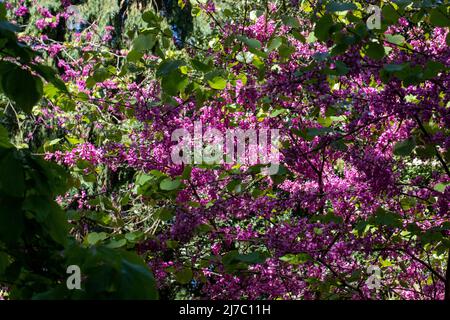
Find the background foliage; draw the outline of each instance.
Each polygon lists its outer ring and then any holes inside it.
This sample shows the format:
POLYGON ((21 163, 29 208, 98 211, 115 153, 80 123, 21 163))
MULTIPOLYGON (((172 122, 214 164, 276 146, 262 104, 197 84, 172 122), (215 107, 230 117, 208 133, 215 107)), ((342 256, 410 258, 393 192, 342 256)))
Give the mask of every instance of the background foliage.
POLYGON ((10 299, 47 298, 240 299, 450 299, 449 141, 449 10, 448 1, 374 1, 381 9, 381 28, 367 27, 369 1, 158 1, 19 1, 1 4, 0 39, 1 50, 0 85, 2 93, 0 125, 0 284, 10 299), (175 165, 170 161, 171 133, 178 128, 192 129, 195 120, 224 131, 228 128, 278 128, 281 132, 282 169, 273 177, 261 175, 261 166, 199 165, 175 165), (80 265, 84 277, 82 291, 67 291, 65 284, 67 265, 80 265), (367 268, 374 264, 382 269, 381 289, 374 291, 367 284, 367 268), (75 5, 79 14, 74 16, 71 5, 75 5))

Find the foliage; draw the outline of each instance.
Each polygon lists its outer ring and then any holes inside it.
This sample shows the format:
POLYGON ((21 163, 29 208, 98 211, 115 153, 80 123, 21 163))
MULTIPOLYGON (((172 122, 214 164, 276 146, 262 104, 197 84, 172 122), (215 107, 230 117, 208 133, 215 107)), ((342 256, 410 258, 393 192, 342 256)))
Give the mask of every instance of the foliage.
MULTIPOLYGON (((94 22, 87 22, 81 30, 66 32, 62 38, 50 36, 60 25, 49 22, 65 15, 68 1, 48 12, 38 5, 24 6, 22 0, 7 9, 11 19, 26 22, 22 13, 28 10, 36 15, 21 35, 34 51, 6 40, 6 56, 23 60, 3 59, 0 71, 5 104, 0 131, 2 206, 13 210, 0 210, 0 238, 7 254, 0 257, 0 272, 6 266, 17 272, 0 281, 10 288, 11 298, 79 298, 78 293, 64 290, 64 265, 78 264, 93 276, 86 283, 85 297, 156 297, 150 273, 130 251, 136 251, 152 268, 161 298, 261 299, 450 299, 449 236, 449 120, 449 7, 447 1, 382 1, 380 28, 370 28, 366 21, 372 17, 366 1, 190 1, 160 1, 162 10, 148 9, 128 27, 141 27, 114 42, 111 33, 114 28, 99 27, 93 37, 94 22), (174 164, 171 160, 171 133, 180 128, 192 131, 197 120, 224 133, 227 128, 279 128, 282 166, 277 175, 265 176, 259 166, 240 165, 174 164), (367 284, 367 268, 374 264, 382 269, 381 289, 373 291, 367 284), (141 291, 122 295, 122 290, 139 282, 141 291), (12 244, 18 241, 29 251, 14 251, 12 244), (59 71, 59 78, 46 66, 54 62, 59 71), (44 18, 45 28, 39 28, 38 20, 44 18), (114 292, 107 286, 115 279, 114 292), (25 85, 30 95, 20 94, 25 85), (37 65, 33 53, 40 52, 37 65), (43 261, 53 262, 42 269, 43 261)), ((11 39, 15 27, 5 22, 0 27, 3 38, 11 39)), ((79 5, 92 10, 99 2, 87 1, 79 5)))
MULTIPOLYGON (((133 253, 100 246, 82 246, 69 235, 69 225, 65 213, 55 201, 55 197, 66 192, 74 183, 69 174, 61 167, 53 163, 45 161, 24 146, 11 144, 8 131, 4 126, 0 127, 0 284, 8 286, 10 299, 51 298, 76 298, 80 299, 93 298, 116 298, 153 299, 157 297, 153 276, 144 262, 133 253), (86 285, 83 289, 75 292, 69 291, 66 286, 66 268, 70 265, 77 265, 83 268, 86 285), (141 288, 141 282, 147 282, 147 286, 141 288)), ((18 41, 15 34, 17 27, 6 21, 4 15, 0 19, 0 41, 2 45, 2 58, 0 70, 1 92, 12 101, 5 107, 17 113, 21 111, 29 115, 33 106, 41 99, 43 92, 43 81, 60 90, 65 95, 67 89, 54 70, 42 64, 35 63, 36 53, 18 41)), ((0 9, 4 12, 5 6, 1 4, 0 9)))

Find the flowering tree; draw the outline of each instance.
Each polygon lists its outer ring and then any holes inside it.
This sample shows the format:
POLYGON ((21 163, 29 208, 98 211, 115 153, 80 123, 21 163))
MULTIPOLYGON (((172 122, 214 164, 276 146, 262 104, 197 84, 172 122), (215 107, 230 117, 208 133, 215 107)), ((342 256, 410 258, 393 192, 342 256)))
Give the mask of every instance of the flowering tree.
MULTIPOLYGON (((43 177, 28 172, 33 165, 19 166, 8 154, 2 153, 1 195, 23 199, 17 207, 21 214, 5 209, 0 212, 0 232, 25 223, 14 219, 31 214, 44 230, 65 213, 71 230, 55 225, 59 237, 48 231, 53 240, 70 238, 74 249, 67 245, 58 265, 81 264, 87 252, 106 250, 96 262, 119 269, 129 266, 125 257, 135 251, 148 264, 156 280, 161 298, 256 299, 450 299, 449 140, 449 8, 446 1, 393 1, 371 6, 365 1, 242 1, 164 1, 146 11, 130 26, 113 18, 101 25, 87 13, 91 1, 79 4, 64 1, 45 7, 41 2, 17 1, 6 5, 7 16, 20 27, 19 39, 37 53, 29 59, 27 74, 15 65, 12 73, 10 57, 21 60, 21 53, 8 48, 0 72, 4 97, 2 124, 1 148, 13 147, 60 172, 64 167, 71 178, 62 178, 63 187, 47 194, 48 201, 41 203, 17 181, 18 174, 27 186, 32 178, 38 189, 43 177), (194 135, 197 123, 203 123, 200 136, 212 128, 225 135, 229 129, 279 130, 279 169, 272 175, 264 174, 265 164, 204 162, 208 150, 202 144, 194 146, 200 162, 188 157, 181 163, 173 161, 174 132, 181 129, 194 135), (25 97, 17 86, 22 83, 33 90, 25 97), (58 77, 48 65, 59 71, 58 77)), ((80 297, 65 290, 64 270, 51 272, 44 257, 29 271, 36 284, 24 293, 24 284, 10 275, 3 282, 2 271, 14 269, 23 262, 13 255, 8 239, 0 238, 0 249, 7 248, 5 257, 0 250, 0 281, 15 297, 80 297)), ((100 277, 88 264, 87 284, 81 291, 89 296, 100 277)), ((155 297, 154 289, 135 296, 155 297)), ((13 27, 3 21, 2 35, 13 27)), ((152 278, 149 274, 145 282, 152 289, 152 278)), ((122 18, 128 10, 119 7, 122 18)), ((142 268, 134 254, 131 260, 142 268)))

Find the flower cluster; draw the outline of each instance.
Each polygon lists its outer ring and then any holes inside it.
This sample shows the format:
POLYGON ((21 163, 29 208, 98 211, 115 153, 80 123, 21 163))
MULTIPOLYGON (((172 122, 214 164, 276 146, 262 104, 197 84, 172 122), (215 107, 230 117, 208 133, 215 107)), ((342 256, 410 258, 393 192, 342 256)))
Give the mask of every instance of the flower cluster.
MULTIPOLYGON (((164 91, 168 81, 179 81, 172 78, 157 80, 154 73, 144 70, 162 64, 158 57, 149 53, 140 57, 140 65, 131 63, 131 52, 109 48, 115 29, 109 26, 102 34, 100 43, 91 36, 95 26, 73 36, 69 44, 41 37, 37 47, 54 60, 75 100, 48 98, 48 105, 39 112, 43 124, 68 140, 60 149, 48 149, 45 158, 96 180, 83 182, 85 187, 63 197, 77 203, 76 210, 108 211, 119 227, 123 218, 134 222, 145 211, 154 220, 142 230, 146 236, 135 248, 146 256, 162 291, 173 290, 174 279, 190 290, 192 296, 214 299, 325 299, 338 297, 359 299, 397 297, 408 299, 443 299, 446 284, 434 274, 445 275, 445 256, 448 252, 450 178, 445 170, 450 145, 449 76, 442 69, 418 84, 401 78, 402 67, 424 73, 423 66, 430 68, 450 65, 450 51, 446 43, 448 29, 435 27, 426 32, 406 19, 400 19, 386 30, 383 36, 398 35, 409 40, 406 48, 385 40, 382 62, 365 53, 368 43, 358 43, 332 56, 333 46, 316 40, 310 21, 298 19, 296 23, 282 24, 275 17, 282 7, 270 2, 268 11, 245 25, 237 20, 221 25, 220 36, 211 41, 205 57, 190 48, 183 51, 185 60, 211 61, 218 70, 227 66, 228 82, 219 90, 212 90, 206 81, 205 90, 167 98, 164 91), (186 166, 172 163, 170 156, 172 146, 171 133, 178 128, 193 130, 195 120, 224 132, 229 128, 276 128, 281 132, 282 171, 274 177, 267 177, 245 166, 192 167, 186 176, 186 166), (373 291, 367 285, 367 268, 371 265, 381 266, 383 274, 381 291, 373 291), (161 176, 181 182, 182 190, 161 187, 149 183, 161 176), (94 186, 102 192, 102 201, 87 201, 97 195, 94 186), (241 37, 231 46, 230 37, 239 32, 241 37), (134 173, 147 174, 141 182, 134 173), (209 89, 210 95, 200 96, 209 89)), ((56 28, 64 11, 53 14, 45 8, 37 7, 41 17, 35 25, 40 30, 56 28)), ((199 8, 206 19, 220 10, 210 0, 199 8)), ((194 77, 197 73, 180 63, 176 72, 194 77)), ((10 9, 18 16, 24 16, 28 11, 21 1, 19 7, 10 9)), ((156 68, 157 77, 170 71, 173 65, 156 68)), ((203 79, 198 79, 190 85, 198 87, 203 79)), ((295 9, 299 1, 291 1, 295 9)))

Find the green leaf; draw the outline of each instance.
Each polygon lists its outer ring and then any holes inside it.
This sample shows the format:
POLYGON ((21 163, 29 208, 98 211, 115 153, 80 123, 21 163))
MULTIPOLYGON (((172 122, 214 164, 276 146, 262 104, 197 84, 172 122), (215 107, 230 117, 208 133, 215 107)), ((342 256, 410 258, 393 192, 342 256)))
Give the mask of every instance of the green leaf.
POLYGON ((183 179, 190 179, 193 167, 189 165, 187 165, 183 170, 181 177, 183 179))
POLYGON ((295 48, 294 47, 289 45, 284 45, 284 44, 279 47, 278 52, 281 58, 287 59, 288 58, 295 52, 295 48))
POLYGON ((328 60, 330 56, 331 55, 327 52, 317 52, 312 55, 312 56, 315 61, 319 62, 323 62, 328 60))
POLYGON ((140 34, 133 42, 133 51, 141 52, 151 50, 154 46, 156 42, 156 37, 152 34, 140 34))
POLYGON ((365 51, 366 55, 373 59, 377 60, 381 60, 384 57, 385 53, 384 46, 378 43, 372 42, 365 47, 365 51))
POLYGON ((440 8, 435 8, 431 10, 430 15, 430 23, 435 26, 440 27, 449 27, 450 25, 450 18, 448 17, 442 11, 445 9, 442 7, 440 8))
POLYGON ((124 258, 121 260, 120 271, 121 276, 119 284, 119 291, 121 294, 120 298, 128 300, 142 299, 149 300, 154 300, 158 299, 158 293, 156 285, 156 282, 152 273, 145 263, 139 257, 132 253, 124 252, 124 258))
POLYGON ((353 3, 346 3, 331 1, 333 2, 328 3, 326 7, 326 10, 329 12, 339 12, 343 11, 356 10, 357 8, 357 6, 353 3))
POLYGON ((158 218, 163 221, 168 221, 172 219, 175 215, 174 209, 165 207, 157 210, 156 213, 157 218, 158 218))
POLYGON ((7 31, 17 33, 15 32, 20 32, 21 30, 19 26, 15 24, 11 23, 7 21, 0 21, 0 29, 3 31, 7 31))
POLYGON ((31 159, 34 167, 38 170, 39 174, 38 178, 35 179, 38 186, 42 185, 43 191, 41 191, 41 194, 48 194, 49 196, 54 197, 57 195, 63 194, 71 187, 70 183, 72 182, 70 175, 66 170, 66 169, 54 163, 46 161, 43 159, 38 157, 34 157, 31 159))
POLYGON ((17 106, 25 112, 30 113, 32 109, 40 100, 43 94, 43 84, 41 79, 32 75, 29 70, 24 70, 17 66, 7 73, 1 75, 1 87, 6 96, 15 102, 17 106))
POLYGON ((192 67, 198 71, 203 72, 208 72, 212 70, 212 66, 203 62, 198 59, 192 59, 191 61, 192 67))
POLYGON ((144 238, 145 234, 143 231, 133 231, 135 232, 130 232, 126 234, 125 235, 126 240, 130 241, 128 242, 133 242, 133 243, 141 241, 144 238))
POLYGON ((391 4, 387 4, 382 7, 382 16, 384 20, 390 24, 393 24, 397 22, 400 17, 400 16, 391 4))
POLYGON ((334 64, 335 64, 335 68, 331 71, 333 71, 332 73, 339 76, 347 74, 349 72, 349 68, 348 67, 344 62, 340 61, 335 61, 334 64))
POLYGON ((148 182, 154 180, 155 177, 152 175, 143 173, 139 173, 136 178, 135 183, 138 185, 142 186, 146 184, 148 182))
POLYGON ((404 210, 408 210, 412 208, 416 205, 417 201, 416 198, 412 197, 404 197, 400 199, 400 203, 401 205, 404 210))
POLYGON ((241 254, 236 250, 232 250, 224 255, 222 258, 222 263, 231 270, 238 265, 242 265, 255 264, 264 263, 268 257, 267 254, 259 252, 253 252, 246 254, 241 254))
POLYGON ((58 144, 62 139, 60 138, 56 138, 58 139, 48 140, 50 141, 45 141, 44 145, 43 146, 44 150, 46 151, 50 150, 48 149, 53 146, 58 144))
POLYGON ((435 157, 435 152, 434 145, 430 144, 427 144, 423 146, 418 146, 415 150, 415 154, 419 157, 423 159, 430 159, 435 157))
POLYGON ((297 254, 288 254, 281 257, 280 256, 280 260, 288 263, 293 265, 297 265, 302 264, 311 260, 311 256, 309 254, 305 253, 299 253, 297 254))
POLYGON ((381 225, 391 227, 402 227, 401 216, 396 213, 391 212, 384 209, 380 207, 380 208, 377 209, 375 217, 372 219, 374 224, 377 225, 381 225))
POLYGON ((450 183, 439 183, 434 186, 434 190, 438 191, 439 192, 444 193, 446 188, 446 187, 450 185, 450 183))
POLYGON ((324 127, 330 127, 333 121, 332 121, 331 117, 324 117, 326 118, 319 117, 318 119, 318 123, 322 125, 324 127))
POLYGON ((4 2, 0 3, 0 20, 6 20, 6 18, 7 12, 6 7, 4 2))
POLYGON ((9 139, 9 135, 7 130, 4 126, 0 125, 0 148, 11 148, 14 146, 10 143, 9 139))
POLYGON ((51 199, 41 196, 28 196, 23 203, 23 209, 26 210, 34 216, 35 220, 39 222, 54 241, 62 245, 66 244, 68 233, 68 226, 65 212, 51 199))
POLYGON ((150 25, 153 26, 159 21, 159 17, 152 11, 147 11, 142 14, 142 19, 150 25))
POLYGON ((395 72, 402 71, 406 66, 403 64, 385 64, 382 68, 388 72, 395 72))
POLYGON ((168 75, 179 68, 179 67, 187 64, 184 60, 172 60, 168 59, 160 63, 156 72, 156 76, 159 77, 167 76, 168 75))
POLYGON ((136 50, 130 50, 127 56, 127 60, 132 62, 136 62, 140 60, 143 57, 143 53, 136 50))
POLYGON ((314 29, 314 34, 319 40, 324 41, 328 40, 330 35, 330 31, 334 23, 334 22, 331 15, 329 14, 325 14, 318 20, 314 29))
MULTIPOLYGON (((72 243, 63 253, 67 258, 66 265, 79 265, 84 276, 82 283, 82 290, 74 290, 64 298, 81 299, 101 299, 116 300, 139 299, 158 299, 158 293, 154 277, 145 262, 137 254, 119 249, 114 249, 98 245, 85 248, 72 243)), ((61 285, 65 287, 65 283, 61 285)))
POLYGON ((86 86, 91 89, 96 83, 103 82, 108 79, 112 77, 117 71, 114 66, 105 67, 97 65, 96 68, 93 73, 92 77, 89 77, 86 82, 86 86))
POLYGON ((439 242, 443 240, 443 234, 439 231, 437 232, 432 229, 430 229, 420 235, 420 241, 422 242, 422 246, 423 245, 430 243, 435 243, 439 242))
POLYGON ((310 218, 311 221, 319 221, 323 223, 334 223, 339 224, 343 223, 343 218, 339 216, 334 215, 332 212, 329 212, 325 215, 315 215, 310 218))
POLYGON ((86 240, 87 244, 91 245, 95 245, 104 240, 108 238, 108 237, 107 233, 103 232, 98 233, 96 232, 91 232, 86 236, 86 240))
POLYGON ((225 79, 219 76, 217 76, 208 81, 208 85, 209 84, 211 88, 218 90, 222 90, 226 88, 227 83, 225 79))
POLYGON ((195 231, 200 234, 203 234, 211 232, 211 231, 215 229, 210 225, 206 223, 198 225, 195 229, 195 231))
POLYGON ((181 184, 180 180, 177 179, 173 180, 169 178, 165 178, 167 179, 162 180, 160 184, 160 186, 161 190, 170 191, 178 189, 181 185, 181 184))
POLYGON ((179 242, 174 240, 166 240, 166 244, 167 248, 172 249, 176 249, 178 246, 179 242))
POLYGON ((441 71, 445 70, 445 66, 441 62, 430 60, 429 61, 428 60, 424 69, 424 78, 427 79, 431 79, 437 76, 441 71))
POLYGON ((291 32, 292 36, 297 40, 301 41, 302 43, 306 43, 306 39, 305 38, 299 31, 295 30, 294 30, 292 31, 291 32))
POLYGON ((57 74, 56 70, 51 67, 45 65, 39 64, 35 64, 37 65, 32 65, 31 68, 35 71, 49 83, 50 83, 60 91, 65 93, 69 93, 65 84, 57 75, 57 74))
POLYGON ((260 41, 256 39, 252 39, 245 36, 238 36, 237 39, 245 43, 249 48, 256 49, 260 50, 262 48, 261 43, 260 41))
POLYGON ((11 262, 10 258, 6 253, 0 252, 0 275, 2 275, 3 274, 10 263, 11 262))
POLYGON ((336 150, 340 151, 344 151, 344 152, 348 150, 348 148, 343 139, 338 139, 340 140, 336 140, 331 143, 331 147, 336 150))
POLYGON ((395 155, 400 156, 406 156, 410 155, 416 146, 416 143, 414 138, 408 138, 408 139, 401 141, 397 142, 394 146, 393 151, 395 155))
POLYGON ((110 240, 110 241, 107 245, 106 243, 106 247, 113 249, 124 247, 127 243, 127 240, 122 238, 122 239, 117 240, 115 239, 110 240))
POLYGON ((20 207, 20 202, 15 199, 11 199, 4 197, 0 197, 0 241, 7 243, 7 244, 19 242, 21 236, 25 228, 24 223, 24 216, 22 211, 20 207))
POLYGON ((94 70, 93 75, 93 79, 97 82, 102 82, 108 79, 113 76, 112 70, 108 68, 102 67, 97 68, 99 69, 94 70))
POLYGON ((175 273, 175 275, 176 281, 180 283, 181 284, 187 284, 192 280, 193 276, 193 274, 192 269, 188 268, 183 268, 183 269, 175 273))
POLYGON ((187 76, 183 74, 178 70, 175 70, 161 79, 161 86, 165 93, 171 96, 177 95, 179 92, 184 91, 184 89, 188 86, 189 82, 189 80, 187 76))
POLYGON ((284 16, 283 18, 282 16, 282 20, 285 25, 290 27, 293 28, 299 28, 300 26, 300 24, 298 18, 290 16, 284 16))
POLYGON ((23 167, 19 155, 16 151, 12 150, 6 153, 0 160, 0 193, 10 196, 19 198, 24 196, 25 190, 25 179, 23 167))
POLYGON ((389 34, 385 35, 386 42, 387 41, 393 44, 400 45, 401 45, 405 43, 405 38, 401 35, 394 35, 389 34))
POLYGON ((271 39, 267 47, 267 49, 268 51, 272 51, 277 49, 281 46, 283 42, 281 37, 273 37, 275 38, 271 39))
POLYGON ((306 138, 312 139, 313 138, 317 136, 322 136, 326 135, 331 132, 333 132, 333 129, 331 128, 324 127, 322 128, 308 128, 306 131, 306 138))
POLYGON ((280 115, 286 114, 287 110, 288 109, 280 108, 278 109, 276 109, 270 113, 270 117, 275 118, 273 117, 278 117, 280 115))
POLYGON ((268 256, 259 252, 251 252, 253 253, 243 254, 238 254, 233 258, 237 261, 243 262, 249 264, 260 264, 265 262, 268 256))

